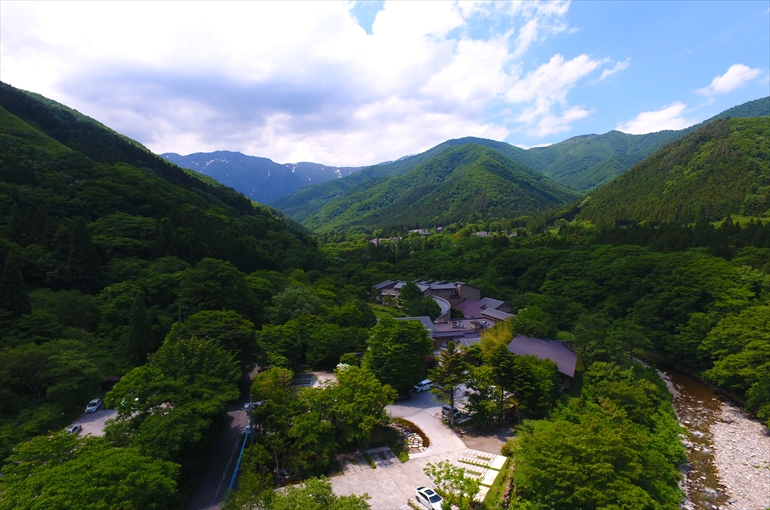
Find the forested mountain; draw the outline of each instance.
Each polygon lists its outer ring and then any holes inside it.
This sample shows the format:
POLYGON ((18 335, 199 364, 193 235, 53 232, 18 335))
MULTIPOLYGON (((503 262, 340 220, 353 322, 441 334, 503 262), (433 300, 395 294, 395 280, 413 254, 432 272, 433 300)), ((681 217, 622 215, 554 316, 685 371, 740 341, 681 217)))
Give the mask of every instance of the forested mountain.
MULTIPOLYGON (((498 152, 510 160, 542 173, 547 177, 572 189, 585 192, 607 183, 667 144, 715 120, 734 117, 754 117, 770 115, 770 97, 749 102, 732 108, 698 125, 679 131, 664 131, 642 135, 634 135, 613 131, 600 135, 587 135, 575 137, 553 145, 525 150, 507 143, 472 137, 449 140, 423 153, 396 161, 366 168, 350 176, 319 184, 311 185, 276 200, 273 205, 301 223, 311 216, 329 217, 328 210, 339 209, 341 202, 352 203, 353 197, 377 187, 390 178, 404 173, 451 148, 470 143, 485 146, 498 152), (321 212, 324 207, 327 212, 321 212)), ((320 221, 313 219, 307 225, 315 229, 320 221)))
POLYGON ((319 232, 328 232, 358 227, 366 229, 387 228, 412 228, 444 225, 477 217, 494 218, 514 217, 543 210, 575 198, 577 194, 531 170, 508 159, 499 152, 478 144, 464 144, 447 148, 431 159, 365 190, 351 192, 327 204, 317 212, 305 218, 302 224, 319 232))
POLYGON ((770 208, 770 117, 717 119, 683 138, 668 145, 604 187, 593 192, 578 216, 600 225, 608 225, 618 221, 685 223, 722 220, 726 215, 766 216, 770 208))
POLYGON ((308 477, 328 474, 337 454, 387 444, 404 461, 404 442, 387 423, 385 407, 401 391, 425 377, 455 379, 473 390, 466 409, 479 427, 516 424, 518 436, 502 450, 515 460, 514 482, 506 481, 505 498, 484 504, 536 508, 596 508, 619 503, 631 508, 675 508, 683 501, 678 483, 685 452, 666 388, 655 372, 635 360, 676 362, 745 398, 745 407, 770 424, 769 330, 770 224, 766 221, 708 223, 735 209, 758 216, 768 210, 768 118, 717 120, 662 149, 589 199, 581 221, 561 221, 549 229, 505 231, 512 217, 572 199, 577 195, 511 158, 534 154, 493 141, 452 140, 427 152, 324 183, 329 199, 340 191, 339 208, 307 213, 305 221, 344 229, 429 222, 457 222, 438 234, 405 236, 375 245, 356 235, 318 249, 315 239, 275 210, 262 206, 198 173, 183 170, 97 122, 53 101, 0 84, 0 471, 0 508, 85 508, 185 508, 230 405, 245 392, 261 403, 250 411, 256 425, 245 448, 238 486, 224 508, 301 508, 307 490, 323 492, 331 507, 366 509, 364 497, 333 495, 328 484, 308 477), (373 283, 398 278, 464 280, 511 305, 517 316, 484 332, 479 345, 442 353, 437 365, 426 329, 416 321, 375 320, 375 313, 399 312, 365 301, 373 283), (581 361, 580 373, 565 392, 558 391, 557 364, 509 352, 507 341, 518 334, 571 340, 581 361), (101 396, 116 418, 105 425, 103 438, 63 432, 93 396, 101 396), (307 368, 336 369, 337 383, 299 389, 294 374, 307 368), (250 388, 238 388, 238 379, 257 363, 261 367, 250 388), (108 375, 121 377, 110 392, 100 385, 108 375), (299 483, 306 488, 274 491, 274 486, 299 483), (656 220, 627 225, 614 219, 656 220), (480 229, 494 232, 489 238, 471 235, 480 229))
MULTIPOLYGON (((78 416, 91 398, 100 394, 105 376, 122 376, 132 395, 142 393, 143 410, 133 409, 106 442, 92 438, 38 438, 36 445, 59 440, 58 451, 68 451, 69 469, 40 473, 38 480, 80 487, 74 466, 108 458, 116 479, 107 481, 83 468, 89 484, 109 484, 111 491, 82 494, 76 505, 66 491, 40 505, 53 508, 90 507, 97 501, 106 507, 172 508, 177 479, 186 483, 206 444, 216 433, 231 401, 238 397, 237 379, 260 355, 254 327, 263 323, 273 295, 284 289, 287 279, 282 272, 310 270, 321 266, 315 240, 277 211, 260 205, 208 178, 179 168, 97 122, 51 100, 0 84, 0 279, 0 459, 5 459, 19 441, 60 430, 78 416), (174 324, 195 319, 196 327, 167 337, 174 324), (131 472, 142 473, 142 481, 127 476, 131 472), (147 377, 130 376, 137 369, 147 377), (149 489, 138 491, 135 482, 149 489)), ((25 480, 32 466, 46 463, 46 454, 33 445, 34 453, 16 448, 18 469, 5 466, 0 498, 9 507, 19 507, 26 498, 41 495, 34 486, 5 490, 11 480, 25 480)))
POLYGON ((217 151, 208 153, 196 153, 185 156, 173 153, 165 153, 160 156, 180 166, 209 176, 249 197, 256 202, 268 204, 305 186, 343 177, 357 171, 361 167, 333 167, 307 162, 279 164, 265 158, 244 155, 238 152, 217 151))
POLYGON ((649 156, 667 144, 684 136, 717 119, 770 116, 770 97, 766 97, 731 108, 701 123, 682 130, 666 130, 654 133, 635 135, 614 131, 599 135, 589 135, 577 136, 550 146, 528 149, 531 156, 531 162, 526 162, 530 167, 543 173, 550 178, 581 191, 589 191, 609 182, 635 164, 649 156))
MULTIPOLYGON (((404 157, 396 161, 383 163, 365 168, 347 177, 309 186, 275 201, 274 206, 300 222, 310 215, 317 212, 329 202, 344 195, 365 192, 384 182, 389 178, 400 175, 425 162, 454 145, 455 140, 449 140, 423 153, 404 157)), ((489 140, 470 138, 464 140, 502 145, 518 149, 510 145, 489 140)))

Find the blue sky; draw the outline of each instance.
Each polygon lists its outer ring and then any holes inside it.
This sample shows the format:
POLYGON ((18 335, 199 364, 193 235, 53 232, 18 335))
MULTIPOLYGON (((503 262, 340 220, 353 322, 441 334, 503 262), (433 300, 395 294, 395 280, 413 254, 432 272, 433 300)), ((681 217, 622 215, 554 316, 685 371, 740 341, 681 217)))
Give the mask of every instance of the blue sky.
POLYGON ((56 99, 143 143, 155 152, 187 153, 229 149, 284 162, 311 161, 332 165, 366 165, 423 151, 450 138, 481 136, 525 147, 554 143, 578 135, 618 129, 632 134, 684 128, 744 102, 770 95, 770 1, 734 1, 416 2, 18 2, 0 1, 0 80, 56 99))

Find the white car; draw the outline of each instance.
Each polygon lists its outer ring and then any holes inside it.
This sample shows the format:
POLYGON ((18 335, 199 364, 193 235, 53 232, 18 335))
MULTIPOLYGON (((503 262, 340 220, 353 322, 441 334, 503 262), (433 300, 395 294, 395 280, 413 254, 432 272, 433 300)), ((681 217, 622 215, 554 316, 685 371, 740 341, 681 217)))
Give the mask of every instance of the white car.
POLYGON ((416 500, 425 507, 431 510, 441 510, 442 506, 442 498, 430 488, 422 487, 418 487, 415 491, 416 500))
POLYGON ((80 425, 72 425, 68 427, 64 430, 69 434, 79 434, 82 430, 82 426, 80 425))
POLYGON ((432 386, 433 384, 431 380, 427 379, 426 379, 413 386, 414 391, 418 393, 423 392, 429 390, 432 386))
POLYGON ((90 401, 85 410, 86 413, 92 413, 96 412, 102 407, 103 403, 101 399, 99 398, 95 398, 90 401))

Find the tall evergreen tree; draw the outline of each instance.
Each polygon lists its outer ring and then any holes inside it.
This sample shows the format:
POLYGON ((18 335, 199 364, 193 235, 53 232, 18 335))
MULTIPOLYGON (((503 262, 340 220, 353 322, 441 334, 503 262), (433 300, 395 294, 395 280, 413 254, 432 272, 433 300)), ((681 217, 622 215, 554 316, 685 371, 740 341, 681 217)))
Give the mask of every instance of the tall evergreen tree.
POLYGON ((78 217, 74 222, 70 230, 68 258, 65 268, 65 277, 69 285, 86 293, 92 293, 98 290, 98 282, 102 274, 99 257, 83 217, 78 217))
POLYGON ((456 348, 454 341, 449 340, 446 348, 441 350, 439 361, 436 367, 429 372, 429 378, 433 381, 434 385, 431 389, 431 393, 437 396, 439 401, 448 403, 451 407, 450 418, 450 423, 454 426, 454 415, 455 401, 459 386, 468 379, 468 371, 470 366, 465 360, 462 352, 456 348))
POLYGON ((12 207, 10 219, 6 227, 6 233, 8 238, 12 241, 20 244, 23 242, 25 235, 25 230, 24 218, 19 209, 18 205, 14 203, 12 207))
POLYGON ((14 318, 25 314, 31 313, 32 309, 31 305, 21 271, 18 268, 12 255, 9 253, 6 259, 0 281, 0 308, 4 309, 11 313, 14 318))
POLYGON ((129 329, 126 335, 126 345, 129 356, 136 365, 142 364, 152 349, 153 345, 152 327, 149 315, 143 299, 141 293, 137 292, 129 312, 129 318, 130 322, 129 329))

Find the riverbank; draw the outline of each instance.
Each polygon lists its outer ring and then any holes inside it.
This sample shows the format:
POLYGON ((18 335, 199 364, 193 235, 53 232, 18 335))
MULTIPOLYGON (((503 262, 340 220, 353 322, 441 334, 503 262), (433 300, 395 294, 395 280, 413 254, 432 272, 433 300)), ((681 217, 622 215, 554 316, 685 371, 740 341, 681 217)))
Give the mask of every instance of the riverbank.
POLYGON ((663 367, 658 371, 674 397, 673 403, 681 425, 689 431, 684 440, 687 449, 688 462, 683 471, 684 479, 681 485, 686 495, 682 508, 686 510, 716 509, 729 510, 761 510, 770 509, 770 432, 762 423, 748 415, 709 385, 694 376, 670 367, 663 367))
POLYGON ((770 507, 770 431, 760 422, 750 417, 739 408, 730 404, 722 403, 720 417, 710 426, 714 447, 714 459, 718 472, 719 479, 725 488, 728 499, 726 509, 764 510, 770 507))

